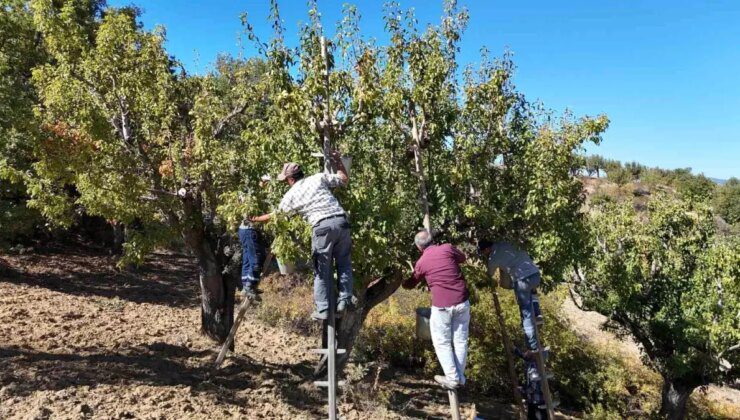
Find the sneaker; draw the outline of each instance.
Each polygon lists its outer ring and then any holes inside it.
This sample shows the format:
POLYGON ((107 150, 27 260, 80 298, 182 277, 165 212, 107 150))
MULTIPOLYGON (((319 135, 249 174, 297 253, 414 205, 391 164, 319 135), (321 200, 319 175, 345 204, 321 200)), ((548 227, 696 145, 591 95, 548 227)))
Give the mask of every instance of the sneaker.
POLYGON ((311 316, 313 319, 321 321, 326 320, 327 320, 328 316, 328 311, 326 310, 322 311, 314 310, 311 316))
POLYGON ((453 390, 459 387, 459 385, 458 381, 453 381, 448 379, 444 376, 440 375, 435 375, 434 377, 435 381, 443 387, 447 389, 453 390))

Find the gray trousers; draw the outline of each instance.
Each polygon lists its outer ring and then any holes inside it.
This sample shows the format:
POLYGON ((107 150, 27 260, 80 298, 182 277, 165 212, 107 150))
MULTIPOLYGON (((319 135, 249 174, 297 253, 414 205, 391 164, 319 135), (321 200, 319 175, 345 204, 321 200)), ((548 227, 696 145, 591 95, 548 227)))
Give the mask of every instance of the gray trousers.
POLYGON ((329 293, 334 291, 334 263, 336 267, 338 280, 339 298, 337 302, 344 300, 350 302, 352 295, 353 280, 351 262, 351 245, 350 226, 345 217, 335 217, 321 221, 313 227, 312 240, 312 256, 314 268, 314 298, 317 309, 320 312, 327 310, 329 306, 329 293))

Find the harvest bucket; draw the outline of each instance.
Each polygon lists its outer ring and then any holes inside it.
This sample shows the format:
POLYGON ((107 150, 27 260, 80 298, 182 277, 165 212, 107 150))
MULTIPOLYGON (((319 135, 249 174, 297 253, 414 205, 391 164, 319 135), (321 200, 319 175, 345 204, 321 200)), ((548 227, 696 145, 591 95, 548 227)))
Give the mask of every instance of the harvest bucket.
POLYGON ((279 271, 281 275, 285 275, 295 273, 295 264, 278 260, 278 265, 279 271))
POLYGON ((416 335, 417 339, 427 341, 431 341, 432 337, 431 336, 430 324, 431 308, 426 307, 416 308, 416 335))

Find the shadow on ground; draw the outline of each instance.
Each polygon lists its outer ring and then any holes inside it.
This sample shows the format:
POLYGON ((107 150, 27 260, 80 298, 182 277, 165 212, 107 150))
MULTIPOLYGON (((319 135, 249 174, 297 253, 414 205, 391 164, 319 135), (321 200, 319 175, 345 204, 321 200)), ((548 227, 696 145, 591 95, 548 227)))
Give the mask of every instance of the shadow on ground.
POLYGON ((107 298, 118 298, 137 303, 148 303, 165 305, 173 307, 191 307, 198 303, 197 269, 191 258, 180 255, 154 255, 148 259, 146 264, 134 273, 118 270, 115 266, 116 258, 95 249, 73 249, 53 248, 28 255, 10 256, 0 256, 0 282, 6 282, 41 287, 67 294, 82 296, 97 296, 107 298))
POLYGON ((213 351, 209 350, 196 351, 183 346, 159 342, 132 348, 123 351, 79 354, 42 352, 13 347, 0 347, 0 386, 7 397, 27 397, 37 391, 59 391, 70 387, 107 385, 128 386, 146 385, 167 387, 180 385, 191 387, 192 394, 205 393, 214 394, 222 401, 243 407, 254 395, 246 395, 241 391, 248 390, 258 394, 262 391, 277 394, 283 401, 301 411, 322 415, 323 401, 321 395, 313 391, 310 382, 312 367, 306 362, 293 365, 264 363, 245 357, 231 358, 227 366, 216 372, 211 371, 213 351))

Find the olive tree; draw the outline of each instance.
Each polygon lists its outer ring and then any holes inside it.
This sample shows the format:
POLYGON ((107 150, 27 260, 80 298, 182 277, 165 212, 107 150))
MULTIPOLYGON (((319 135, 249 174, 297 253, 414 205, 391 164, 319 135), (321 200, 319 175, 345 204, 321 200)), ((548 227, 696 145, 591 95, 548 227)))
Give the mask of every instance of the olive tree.
POLYGON ((731 383, 739 377, 740 346, 740 246, 737 239, 722 241, 716 236, 714 220, 709 209, 704 205, 662 195, 650 201, 646 213, 638 213, 630 203, 608 204, 594 210, 590 217, 591 244, 588 251, 591 256, 586 265, 577 270, 577 289, 586 308, 602 313, 622 332, 630 335, 640 343, 645 359, 663 378, 661 416, 676 420, 685 416, 687 399, 695 388, 712 383, 731 383))

